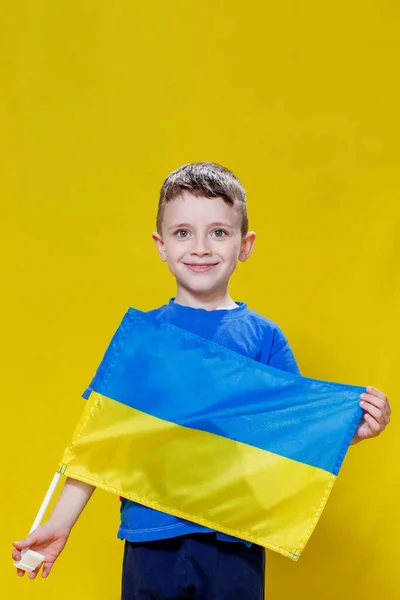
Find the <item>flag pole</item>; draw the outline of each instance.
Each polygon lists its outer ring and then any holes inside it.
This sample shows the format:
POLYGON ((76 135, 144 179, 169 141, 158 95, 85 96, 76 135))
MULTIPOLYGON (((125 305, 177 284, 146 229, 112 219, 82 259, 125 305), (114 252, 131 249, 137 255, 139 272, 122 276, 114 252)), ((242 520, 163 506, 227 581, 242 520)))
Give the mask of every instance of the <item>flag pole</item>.
POLYGON ((58 472, 56 472, 47 491, 47 492, 38 512, 31 528, 29 532, 29 535, 38 528, 47 509, 60 479, 62 475, 58 472))
MULTIPOLYGON (((61 473, 56 472, 47 491, 43 501, 41 505, 31 528, 28 535, 34 532, 38 528, 49 505, 58 484, 61 477, 61 473)), ((45 560, 45 556, 28 548, 21 551, 21 560, 13 564, 18 568, 28 572, 32 572, 36 568, 45 560)))

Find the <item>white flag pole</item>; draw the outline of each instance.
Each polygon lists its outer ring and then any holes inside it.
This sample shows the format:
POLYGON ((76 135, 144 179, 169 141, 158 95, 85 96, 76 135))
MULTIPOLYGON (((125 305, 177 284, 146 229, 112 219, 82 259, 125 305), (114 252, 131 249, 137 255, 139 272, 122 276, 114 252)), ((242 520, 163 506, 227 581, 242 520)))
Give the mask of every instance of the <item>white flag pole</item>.
MULTIPOLYGON (((25 549, 21 551, 21 557, 20 561, 13 563, 16 567, 25 571, 31 572, 43 562, 45 558, 45 556, 39 553, 29 549, 25 549)), ((35 531, 39 526, 48 507, 62 474, 58 472, 56 472, 53 478, 38 512, 29 533, 29 535, 35 531)))

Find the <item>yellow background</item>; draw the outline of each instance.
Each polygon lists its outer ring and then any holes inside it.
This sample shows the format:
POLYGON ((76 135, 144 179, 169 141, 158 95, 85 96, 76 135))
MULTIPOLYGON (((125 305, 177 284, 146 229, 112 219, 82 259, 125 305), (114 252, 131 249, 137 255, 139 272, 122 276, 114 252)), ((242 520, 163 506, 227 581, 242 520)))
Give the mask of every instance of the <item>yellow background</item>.
POLYGON ((116 538, 119 500, 98 491, 75 528, 66 549, 47 581, 18 580, 10 561, 11 541, 26 534, 84 404, 80 397, 127 305, 149 310, 174 295, 174 283, 153 249, 150 234, 154 226, 158 190, 165 176, 179 165, 196 160, 212 160, 228 166, 241 178, 247 190, 251 225, 259 235, 255 254, 247 265, 241 265, 232 283, 232 296, 278 322, 286 333, 305 375, 358 384, 371 384, 385 391, 393 403, 394 421, 384 435, 352 449, 317 530, 298 564, 269 552, 268 599, 398 599, 399 489, 399 427, 396 412, 398 402, 400 219, 399 195, 400 11, 397 0, 244 2, 215 0, 154 2, 75 0, 69 2, 4 0, 0 3, 1 253, 1 377, 2 385, 0 598, 118 600, 122 545, 116 538))

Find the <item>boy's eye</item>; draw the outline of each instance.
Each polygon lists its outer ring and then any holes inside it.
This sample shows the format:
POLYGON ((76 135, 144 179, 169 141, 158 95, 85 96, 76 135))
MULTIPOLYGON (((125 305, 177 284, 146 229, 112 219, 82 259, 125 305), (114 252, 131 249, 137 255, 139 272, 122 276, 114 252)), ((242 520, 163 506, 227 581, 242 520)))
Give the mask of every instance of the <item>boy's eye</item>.
POLYGON ((190 233, 186 230, 180 230, 176 231, 175 235, 180 238, 185 238, 189 237, 190 233))
POLYGON ((213 234, 215 237, 221 238, 227 235, 227 233, 226 231, 221 229, 218 229, 214 231, 213 234))

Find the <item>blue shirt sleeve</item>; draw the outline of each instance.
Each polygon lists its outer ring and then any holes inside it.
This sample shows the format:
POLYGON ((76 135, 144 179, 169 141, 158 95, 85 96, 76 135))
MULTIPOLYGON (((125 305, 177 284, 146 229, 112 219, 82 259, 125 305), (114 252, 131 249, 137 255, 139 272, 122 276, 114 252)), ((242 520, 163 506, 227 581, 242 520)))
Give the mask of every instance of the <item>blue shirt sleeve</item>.
POLYGON ((278 328, 274 333, 273 341, 271 351, 267 363, 271 367, 296 374, 300 374, 300 371, 293 353, 286 338, 278 328))

